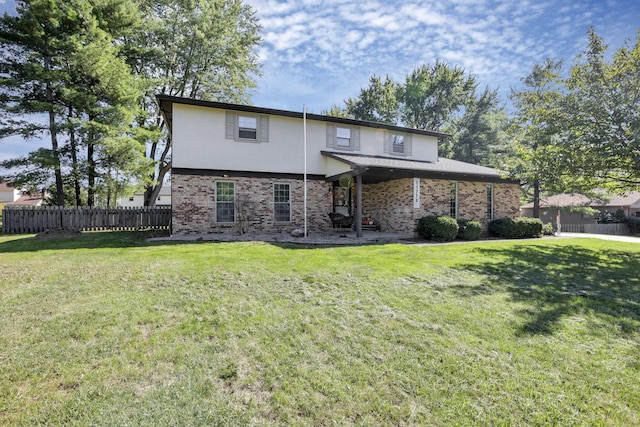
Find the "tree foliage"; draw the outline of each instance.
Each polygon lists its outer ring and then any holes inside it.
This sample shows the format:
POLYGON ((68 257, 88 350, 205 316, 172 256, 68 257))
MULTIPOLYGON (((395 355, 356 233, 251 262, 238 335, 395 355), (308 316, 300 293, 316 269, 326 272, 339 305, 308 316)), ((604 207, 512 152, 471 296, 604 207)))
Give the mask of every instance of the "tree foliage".
POLYGON ((363 120, 384 123, 393 124, 397 123, 400 110, 400 105, 399 92, 400 86, 387 76, 384 81, 379 77, 374 75, 370 79, 368 88, 362 88, 357 98, 350 98, 345 101, 347 115, 363 120))
POLYGON ((569 76, 566 80, 567 95, 564 101, 563 131, 560 149, 561 153, 559 173, 565 184, 570 181, 580 188, 591 190, 601 187, 617 191, 636 189, 640 183, 640 30, 633 46, 628 42, 614 52, 610 60, 606 59, 607 46, 591 27, 588 32, 589 46, 571 68, 569 76))
POLYGON ((526 89, 512 92, 512 100, 516 108, 514 140, 518 155, 510 165, 511 174, 529 185, 533 189, 534 217, 541 192, 595 194, 597 189, 607 189, 614 192, 635 191, 640 183, 640 31, 633 46, 628 41, 607 60, 607 46, 591 27, 587 33, 589 43, 585 51, 577 57, 566 76, 562 75, 559 61, 548 60, 533 67, 531 74, 523 81, 526 89))
POLYGON ((145 205, 153 206, 165 177, 171 167, 171 140, 155 100, 157 94, 230 102, 248 102, 249 90, 255 86, 254 77, 259 74, 259 65, 255 49, 260 41, 260 27, 253 9, 238 0, 210 0, 204 1, 182 0, 155 0, 150 2, 140 2, 144 25, 136 32, 125 39, 127 58, 135 73, 144 83, 145 89, 139 99, 141 113, 137 119, 137 137, 147 146, 146 157, 155 163, 155 169, 146 179, 145 205))
POLYGON ((493 166, 497 163, 498 156, 508 151, 505 131, 507 120, 496 90, 485 89, 482 93, 477 94, 477 85, 475 77, 466 73, 462 67, 452 67, 443 62, 437 61, 433 66, 419 66, 407 75, 403 83, 394 82, 388 75, 384 80, 375 75, 370 78, 368 86, 361 89, 357 97, 345 100, 345 107, 341 108, 335 105, 325 113, 330 115, 391 124, 398 124, 419 129, 440 131, 451 134, 450 138, 443 140, 440 145, 440 153, 444 156, 458 160, 493 166))
POLYGON ((442 129, 452 136, 444 140, 440 145, 440 154, 446 157, 465 162, 494 167, 500 165, 505 156, 511 156, 513 152, 510 146, 506 131, 508 127, 508 119, 496 90, 490 90, 487 86, 482 93, 469 97, 464 106, 464 111, 462 115, 455 115, 449 119, 442 129))
POLYGON ((170 167, 171 142, 155 101, 156 93, 223 101, 246 102, 259 70, 255 48, 259 40, 259 26, 252 9, 238 0, 30 0, 17 0, 16 5, 17 16, 4 15, 0 19, 0 135, 20 134, 26 138, 49 135, 52 147, 3 164, 7 172, 3 178, 18 182, 30 181, 42 185, 55 184, 55 202, 82 204, 111 203, 135 182, 143 182, 147 185, 146 204, 153 205, 163 180, 170 167), (42 172, 40 178, 33 175, 38 169, 42 172), (50 161, 42 162, 45 155, 51 156, 50 161))
POLYGON ((554 178, 554 167, 557 162, 557 155, 556 144, 558 139, 561 111, 560 107, 563 94, 562 88, 558 83, 562 67, 562 62, 548 59, 541 64, 534 65, 529 75, 522 79, 523 89, 519 91, 512 90, 511 99, 515 108, 513 135, 513 140, 517 155, 508 162, 508 168, 512 176, 533 190, 533 217, 539 217, 541 190, 553 190, 554 178))
POLYGON ((439 130, 453 115, 465 106, 476 90, 477 85, 475 77, 467 75, 462 67, 452 67, 445 63, 438 61, 432 66, 423 65, 417 68, 407 76, 401 92, 402 105, 401 110, 401 119, 406 126, 418 129, 439 130))
POLYGON ((75 204, 82 204, 80 193, 81 181, 88 188, 86 204, 94 205, 97 182, 111 182, 113 165, 106 165, 102 151, 108 151, 109 139, 126 140, 131 153, 141 153, 130 157, 120 165, 127 169, 143 165, 142 150, 128 137, 131 114, 137 95, 137 87, 130 69, 122 57, 115 36, 137 24, 134 4, 128 0, 71 0, 36 0, 17 2, 17 16, 4 15, 0 20, 1 42, 5 53, 2 57, 2 69, 6 77, 0 80, 5 105, 3 113, 7 119, 0 132, 18 132, 26 137, 49 134, 52 150, 42 150, 12 162, 5 162, 3 166, 11 171, 5 177, 17 182, 24 182, 29 178, 32 183, 47 184, 48 169, 53 168, 55 187, 53 199, 61 206, 67 201, 65 186, 71 182, 75 190, 75 204), (38 166, 46 153, 52 157, 38 180, 34 175, 34 166, 38 166))

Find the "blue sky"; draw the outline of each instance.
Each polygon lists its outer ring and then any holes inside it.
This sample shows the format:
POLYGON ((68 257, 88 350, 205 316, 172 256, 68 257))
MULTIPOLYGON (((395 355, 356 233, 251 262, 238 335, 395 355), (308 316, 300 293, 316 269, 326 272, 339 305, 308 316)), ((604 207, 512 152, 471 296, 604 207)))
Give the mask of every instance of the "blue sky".
MULTIPOLYGON (((418 0, 396 1, 298 0, 244 0, 254 8, 262 26, 263 43, 259 49, 263 75, 258 79, 251 103, 257 106, 299 111, 306 105, 309 112, 319 113, 335 104, 342 106, 346 98, 356 96, 372 74, 389 76, 400 82, 417 66, 434 63, 438 59, 463 68, 476 76, 482 87, 498 88, 505 101, 511 87, 518 87, 521 78, 527 75, 532 66, 548 57, 565 60, 567 66, 586 45, 586 31, 591 24, 610 47, 619 48, 626 39, 635 40, 640 24, 640 1, 636 0, 418 0)), ((17 138, 0 142, 0 160, 12 156, 15 150, 25 146, 17 138)), ((0 0, 0 13, 13 10, 13 0, 0 0)))
POLYGON ((244 0, 255 8, 263 28, 263 44, 260 50, 263 73, 253 99, 255 105, 300 111, 305 103, 310 111, 318 113, 335 103, 342 106, 345 98, 356 96, 372 74, 387 75, 400 82, 418 65, 435 63, 436 59, 464 67, 466 71, 476 75, 481 85, 499 89, 505 99, 511 86, 516 87, 534 64, 542 62, 545 58, 564 59, 568 64, 586 45, 586 31, 591 24, 612 48, 620 47, 627 38, 634 40, 640 25, 640 0, 595 0, 591 1, 539 0, 432 0, 384 1, 306 0, 244 0))

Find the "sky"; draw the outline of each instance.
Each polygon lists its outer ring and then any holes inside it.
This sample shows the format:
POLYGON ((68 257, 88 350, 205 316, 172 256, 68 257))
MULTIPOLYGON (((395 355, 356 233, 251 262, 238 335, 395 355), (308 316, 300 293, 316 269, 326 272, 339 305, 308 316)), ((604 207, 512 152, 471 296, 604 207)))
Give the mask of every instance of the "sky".
MULTIPOLYGON (((306 105, 307 111, 318 114, 335 104, 342 107, 345 99, 357 96, 361 88, 366 87, 371 75, 388 76, 400 82, 413 70, 422 65, 432 65, 438 60, 464 68, 467 73, 475 75, 482 88, 497 89, 506 102, 511 87, 517 88, 533 66, 548 58, 563 59, 568 66, 587 45, 586 31, 591 25, 613 50, 621 47, 626 39, 633 42, 640 27, 640 0, 417 0, 397 1, 297 0, 243 0, 253 7, 262 27, 262 43, 258 50, 262 70, 252 97, 252 105, 300 112, 306 105)), ((0 160, 14 156, 16 151, 24 150, 24 142, 15 137, 0 141, 0 160)), ((0 13, 14 10, 13 0, 0 0, 0 13)))

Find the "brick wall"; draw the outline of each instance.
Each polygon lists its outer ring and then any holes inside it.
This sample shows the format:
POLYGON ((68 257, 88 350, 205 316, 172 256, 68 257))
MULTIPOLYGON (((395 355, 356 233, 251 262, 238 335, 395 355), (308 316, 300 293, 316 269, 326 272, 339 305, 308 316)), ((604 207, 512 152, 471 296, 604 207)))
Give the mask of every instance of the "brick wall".
MULTIPOLYGON (((174 234, 247 233, 270 233, 289 232, 294 229, 304 227, 303 198, 303 180, 272 178, 247 178, 172 174, 172 198, 173 220, 172 225, 174 234), (215 198, 215 183, 218 180, 235 182, 236 204, 246 206, 244 215, 241 206, 236 206, 236 223, 216 223, 215 198), (291 187, 291 222, 282 223, 274 221, 273 208, 273 183, 289 183, 291 187)), ((450 215, 450 188, 452 180, 420 179, 420 208, 413 208, 413 179, 400 179, 386 182, 363 185, 363 216, 371 218, 381 225, 383 231, 411 234, 415 229, 417 221, 425 215, 450 215)), ((307 222, 309 232, 326 231, 332 228, 327 213, 332 211, 332 184, 317 180, 308 180, 307 222)), ((487 183, 458 181, 458 218, 478 220, 487 226, 487 183)), ((519 189, 517 184, 493 183, 494 218, 519 216, 519 189)))
MULTIPOLYGON (((363 216, 369 216, 380 224, 383 230, 404 233, 413 233, 418 220, 422 217, 428 215, 450 215, 450 195, 451 183, 456 181, 427 179, 420 179, 420 208, 413 208, 413 179, 402 179, 363 186, 363 216)), ((478 220, 486 227, 487 219, 487 183, 464 181, 458 181, 458 218, 478 220)), ((520 192, 519 185, 507 183, 493 183, 493 189, 494 218, 505 217, 516 217, 519 213, 519 198, 520 192)))
MULTIPOLYGON (((270 233, 289 232, 297 228, 302 229, 304 225, 304 180, 272 178, 257 178, 187 175, 173 173, 172 178, 172 208, 173 212, 172 229, 173 234, 250 233, 270 233), (217 180, 234 182, 236 203, 236 223, 216 223, 215 183, 217 180), (273 195, 273 183, 288 183, 291 187, 291 222, 274 222, 273 195)), ((332 228, 327 213, 332 211, 331 184, 316 180, 307 180, 307 223, 309 232, 332 228)))

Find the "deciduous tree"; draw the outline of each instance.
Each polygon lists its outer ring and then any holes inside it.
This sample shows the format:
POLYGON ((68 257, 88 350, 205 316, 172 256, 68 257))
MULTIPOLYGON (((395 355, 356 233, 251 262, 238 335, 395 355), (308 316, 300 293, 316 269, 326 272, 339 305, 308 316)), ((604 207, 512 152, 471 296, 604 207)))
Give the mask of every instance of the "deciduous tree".
POLYGON ((241 0, 155 0, 140 3, 145 25, 135 34, 125 38, 128 60, 137 75, 144 80, 146 89, 139 101, 142 111, 138 118, 136 136, 147 145, 146 156, 155 163, 155 171, 148 176, 145 194, 145 205, 153 206, 165 177, 171 167, 171 141, 155 100, 155 95, 159 93, 167 95, 230 102, 248 102, 250 89, 255 86, 254 77, 260 73, 256 49, 260 41, 260 26, 252 8, 243 4, 241 0))
POLYGON ((533 193, 533 216, 539 219, 540 201, 540 194, 545 185, 548 189, 557 188, 554 172, 558 157, 557 145, 563 95, 562 87, 559 83, 562 62, 548 59, 541 64, 537 64, 533 66, 530 74, 522 80, 525 89, 518 91, 512 89, 511 99, 515 108, 513 137, 518 156, 509 163, 508 167, 512 176, 531 188, 533 193))
POLYGON ((563 180, 585 190, 607 188, 619 192, 638 188, 640 184, 640 30, 634 44, 627 43, 615 51, 611 59, 607 59, 607 46, 591 27, 588 32, 589 45, 571 68, 566 84, 568 91, 564 104, 564 118, 560 161, 563 180))
POLYGON ((404 125, 418 129, 441 130, 442 126, 457 112, 461 110, 475 92, 477 85, 475 77, 466 74, 462 67, 451 67, 445 63, 438 61, 432 66, 423 65, 417 68, 407 76, 401 94, 402 103, 400 116, 404 125))

